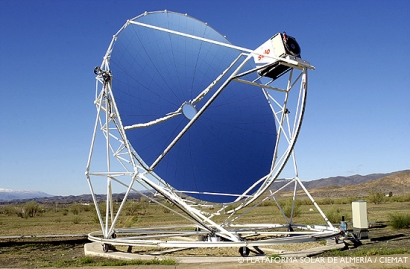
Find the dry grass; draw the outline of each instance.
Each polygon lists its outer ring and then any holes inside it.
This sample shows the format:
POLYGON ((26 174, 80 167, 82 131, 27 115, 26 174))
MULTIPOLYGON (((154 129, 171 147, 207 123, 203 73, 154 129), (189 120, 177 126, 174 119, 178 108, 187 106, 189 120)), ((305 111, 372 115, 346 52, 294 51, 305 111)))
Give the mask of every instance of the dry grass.
MULTIPOLYGON (((56 210, 54 205, 40 205, 42 209, 40 213, 33 217, 22 218, 15 214, 5 213, 5 206, 0 206, 0 236, 60 234, 88 234, 89 232, 101 230, 101 228, 92 205, 87 208, 72 212, 72 205, 61 206, 56 210)), ((136 213, 132 216, 125 214, 121 214, 116 226, 117 228, 138 227, 147 227, 180 224, 194 224, 173 212, 166 211, 158 204, 147 204, 143 212, 136 213)), ((392 198, 391 200, 381 204, 377 204, 367 203, 368 217, 368 222, 381 222, 388 223, 390 214, 407 214, 410 202, 395 202, 392 198)), ((263 206, 260 206, 244 215, 234 223, 277 223, 284 224, 286 222, 276 205, 272 203, 267 203, 263 206)), ((299 215, 293 218, 293 223, 306 224, 327 224, 314 206, 305 200, 299 203, 299 215)), ((347 222, 351 222, 351 203, 345 203, 341 200, 335 200, 331 203, 323 204, 320 207, 324 213, 337 209, 340 216, 345 216, 347 222)), ((225 219, 228 215, 224 215, 213 218, 217 223, 225 219)), ((175 206, 174 210, 178 211, 175 206)))
MULTIPOLYGON (((76 208, 71 205, 59 205, 57 209, 55 205, 41 205, 41 210, 36 216, 23 218, 6 210, 4 206, 0 206, 0 236, 25 235, 70 234, 86 234, 102 229, 97 221, 95 211, 92 206, 76 208)), ((9 267, 33 267, 56 266, 56 261, 63 260, 73 266, 84 266, 86 262, 91 262, 83 255, 83 244, 67 244, 53 245, 41 243, 42 244, 20 244, 8 247, 2 247, 0 259, 0 263, 9 267)), ((155 204, 147 204, 142 211, 133 212, 135 215, 122 214, 118 221, 117 228, 128 227, 149 227, 176 224, 193 224, 171 211, 167 211, 155 204)), ((391 199, 381 204, 367 204, 369 222, 381 222, 389 224, 391 214, 407 214, 410 202, 397 202, 401 199, 391 199)), ((275 203, 267 202, 243 216, 236 223, 286 223, 275 203)), ((293 223, 306 224, 325 224, 324 220, 317 210, 309 201, 299 200, 300 215, 293 219, 293 223)), ((201 249, 190 249, 167 255, 172 258, 176 255, 197 256, 238 256, 238 248, 205 248, 201 249)), ((325 212, 338 209, 340 215, 346 216, 346 222, 351 222, 351 204, 342 199, 323 200, 320 208, 325 212)), ((311 248, 321 245, 320 241, 307 243, 284 245, 276 245, 269 251, 264 250, 266 254, 277 253, 288 250, 298 250, 311 248)), ((408 235, 406 240, 389 241, 388 249, 410 249, 410 242, 408 235)), ((371 231, 370 236, 379 233, 388 235, 398 233, 388 226, 385 230, 371 231)), ((155 248, 148 248, 134 247, 132 252, 148 253, 155 248)), ((213 219, 217 222, 226 217, 226 215, 213 219)), ((405 234, 410 233, 407 229, 399 232, 405 234)), ((127 250, 123 247, 118 247, 122 252, 127 250)))

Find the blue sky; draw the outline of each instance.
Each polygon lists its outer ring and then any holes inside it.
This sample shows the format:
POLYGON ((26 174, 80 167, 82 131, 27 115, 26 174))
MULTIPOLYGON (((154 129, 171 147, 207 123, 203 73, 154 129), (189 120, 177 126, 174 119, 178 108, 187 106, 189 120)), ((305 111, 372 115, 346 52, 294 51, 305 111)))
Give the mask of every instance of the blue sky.
POLYGON ((277 32, 285 31, 296 38, 301 47, 303 58, 315 66, 316 70, 309 73, 309 88, 307 109, 296 149, 299 173, 302 180, 312 180, 330 176, 379 173, 410 169, 410 70, 407 65, 410 61, 409 0, 380 1, 257 1, 242 0, 232 1, 155 1, 92 1, 58 1, 0 0, 0 101, 0 188, 19 190, 41 190, 54 195, 84 194, 89 192, 84 175, 95 117, 94 97, 95 85, 94 67, 100 64, 112 37, 126 21, 146 11, 167 10, 185 13, 206 22, 228 38, 233 44, 251 49, 256 48, 277 32))

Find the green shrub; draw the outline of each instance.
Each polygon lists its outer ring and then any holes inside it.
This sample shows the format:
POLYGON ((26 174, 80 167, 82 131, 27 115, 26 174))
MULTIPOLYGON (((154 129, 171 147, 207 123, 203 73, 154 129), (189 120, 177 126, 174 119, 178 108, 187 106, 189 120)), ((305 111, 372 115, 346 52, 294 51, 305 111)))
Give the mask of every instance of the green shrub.
POLYGON ((98 223, 96 224, 100 223, 98 215, 95 213, 92 218, 92 222, 94 223, 98 223))
POLYGON ((144 201, 140 201, 138 202, 127 202, 124 206, 124 210, 125 214, 129 216, 138 215, 145 215, 147 210, 147 203, 144 201))
POLYGON ((325 214, 329 221, 334 224, 335 223, 339 223, 342 219, 342 212, 341 214, 340 209, 332 208, 325 212, 325 214))
POLYGON ((16 207, 12 205, 8 205, 3 208, 3 213, 8 216, 11 216, 16 214, 16 207))
POLYGON ((403 196, 403 202, 410 202, 410 193, 407 193, 407 194, 403 196))
POLYGON ((26 202, 23 207, 24 214, 26 218, 29 217, 34 217, 40 213, 41 212, 41 208, 40 208, 39 204, 33 201, 29 202, 26 202))
POLYGON ((389 215, 389 219, 391 226, 395 229, 399 229, 410 228, 410 215, 398 214, 391 214, 389 215))
POLYGON ((66 208, 65 207, 62 211, 62 213, 64 216, 68 215, 69 210, 66 208))
POLYGON ((79 212, 80 214, 83 210, 83 206, 81 204, 75 203, 71 205, 69 209, 69 211, 75 215, 79 215, 79 212))
POLYGON ((41 214, 42 210, 39 204, 33 201, 30 201, 21 206, 6 206, 4 209, 5 214, 9 216, 15 214, 19 217, 24 218, 33 217, 37 216, 41 214))
POLYGON ((301 206, 302 205, 313 205, 312 201, 309 199, 301 199, 299 200, 298 200, 301 206))
MULTIPOLYGON (((99 202, 98 204, 98 208, 102 216, 103 215, 104 217, 106 210, 106 203, 104 202, 99 202)), ((97 215, 96 210, 95 206, 92 206, 91 209, 91 213, 92 211, 95 215, 96 213, 97 215)))
POLYGON ((389 198, 390 201, 395 202, 404 202, 404 200, 403 196, 391 196, 393 197, 389 198))
POLYGON ((340 204, 350 204, 355 201, 359 199, 358 198, 353 196, 349 197, 348 197, 340 199, 340 204))
MULTIPOLYGON (((286 199, 279 200, 279 204, 282 208, 283 207, 290 204, 291 205, 293 198, 294 197, 289 197, 286 199)), ((298 206, 302 205, 302 200, 298 199, 295 198, 295 205, 298 206)))
POLYGON ((384 194, 385 193, 383 193, 379 191, 370 191, 367 200, 369 203, 380 204, 385 202, 386 198, 384 194))
POLYGON ((409 193, 405 195, 395 196, 390 197, 389 200, 395 202, 410 202, 410 193, 409 193))
MULTIPOLYGON (((289 219, 292 213, 292 206, 290 205, 285 205, 285 207, 283 209, 284 213, 289 219)), ((300 208, 296 203, 295 206, 293 210, 293 217, 297 217, 300 216, 301 212, 300 208)))
POLYGON ((320 199, 316 202, 320 205, 327 205, 334 204, 335 202, 335 200, 331 198, 327 197, 326 198, 320 199))
POLYGON ((298 200, 295 200, 293 211, 293 216, 292 213, 292 204, 293 200, 291 197, 284 202, 282 201, 279 203, 284 205, 283 206, 281 205, 282 208, 286 217, 290 218, 292 214, 292 217, 296 217, 300 216, 301 212, 300 205, 300 200, 298 203, 298 200))
POLYGON ((72 223, 75 224, 79 224, 81 222, 81 218, 78 216, 74 216, 72 220, 72 223))
POLYGON ((270 200, 268 199, 264 201, 261 203, 261 206, 276 206, 276 202, 274 200, 270 200))
POLYGON ((133 216, 127 217, 123 223, 123 225, 125 228, 129 228, 135 226, 135 224, 139 221, 139 217, 137 215, 133 216))

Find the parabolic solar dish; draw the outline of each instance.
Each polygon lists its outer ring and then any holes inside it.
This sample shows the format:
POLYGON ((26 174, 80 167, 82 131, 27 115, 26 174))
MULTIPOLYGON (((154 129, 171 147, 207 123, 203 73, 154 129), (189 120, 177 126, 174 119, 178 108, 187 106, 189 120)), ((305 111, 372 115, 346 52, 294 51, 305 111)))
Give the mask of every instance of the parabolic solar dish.
MULTIPOLYGON (((241 53, 238 49, 208 42, 211 40, 226 44, 231 44, 226 38, 206 24, 187 15, 165 11, 144 14, 131 20, 140 24, 128 23, 120 30, 113 44, 110 56, 110 69, 112 76, 112 92, 126 136, 145 168, 152 171, 173 188, 199 199, 212 202, 232 202, 271 171, 272 161, 276 138, 275 122, 272 113, 262 89, 249 85, 232 81, 199 116, 195 117, 223 82, 218 82, 204 96, 200 95, 228 68, 241 53), (162 155, 170 144, 192 119, 192 124, 176 143, 170 147, 166 155, 162 155), (169 31, 154 28, 159 27, 169 31)), ((256 74, 249 75, 256 79, 256 74)), ((250 194, 257 190, 257 185, 250 194)))

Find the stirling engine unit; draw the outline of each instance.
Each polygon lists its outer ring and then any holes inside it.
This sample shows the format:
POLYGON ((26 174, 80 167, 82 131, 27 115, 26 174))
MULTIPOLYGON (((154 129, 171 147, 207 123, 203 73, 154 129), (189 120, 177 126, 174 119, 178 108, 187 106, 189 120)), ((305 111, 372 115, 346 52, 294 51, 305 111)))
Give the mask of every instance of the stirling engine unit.
POLYGON ((297 67, 298 63, 309 64, 301 59, 301 50, 299 45, 294 37, 289 36, 285 33, 277 33, 271 38, 255 50, 254 59, 257 67, 265 66, 258 70, 258 74, 262 76, 271 78, 275 80, 287 72, 293 67, 297 67))

